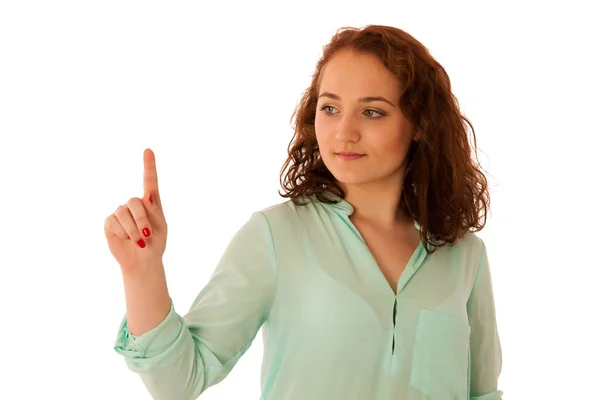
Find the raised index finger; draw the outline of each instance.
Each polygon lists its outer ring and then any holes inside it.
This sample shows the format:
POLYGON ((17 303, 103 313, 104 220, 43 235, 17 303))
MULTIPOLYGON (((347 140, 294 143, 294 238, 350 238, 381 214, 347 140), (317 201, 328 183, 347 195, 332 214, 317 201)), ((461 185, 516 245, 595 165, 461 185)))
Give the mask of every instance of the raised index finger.
POLYGON ((157 171, 156 168, 155 155, 151 149, 148 148, 144 150, 143 158, 144 162, 143 182, 144 196, 147 199, 150 194, 152 194, 153 200, 158 206, 162 210, 158 185, 157 171))

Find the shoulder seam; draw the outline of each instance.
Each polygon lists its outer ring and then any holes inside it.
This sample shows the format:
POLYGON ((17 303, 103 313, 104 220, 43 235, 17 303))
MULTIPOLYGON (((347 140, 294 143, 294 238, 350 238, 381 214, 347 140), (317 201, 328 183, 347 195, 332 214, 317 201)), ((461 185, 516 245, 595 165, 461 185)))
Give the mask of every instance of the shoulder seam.
POLYGON ((468 305, 470 301, 476 286, 480 277, 483 264, 484 257, 486 254, 486 249, 484 241, 479 237, 477 236, 478 241, 481 245, 481 250, 477 271, 474 278, 469 297, 467 301, 468 305))
POLYGON ((277 258, 275 253, 275 249, 272 231, 270 224, 268 220, 263 211, 257 211, 256 213, 260 215, 263 219, 268 227, 271 240, 272 259, 272 263, 275 269, 275 274, 276 286, 271 305, 269 308, 269 310, 265 316, 264 320, 266 321, 269 317, 274 304, 278 293, 279 283, 279 269, 277 263, 277 258))

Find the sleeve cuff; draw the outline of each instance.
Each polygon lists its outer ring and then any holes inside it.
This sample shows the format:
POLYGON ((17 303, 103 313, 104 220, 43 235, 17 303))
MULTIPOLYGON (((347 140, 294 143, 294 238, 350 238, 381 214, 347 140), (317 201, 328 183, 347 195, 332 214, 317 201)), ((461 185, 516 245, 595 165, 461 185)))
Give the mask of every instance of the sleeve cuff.
POLYGON ((144 359, 157 357, 165 352, 175 343, 183 328, 184 324, 180 316, 175 312, 173 302, 171 302, 171 307, 169 312, 163 321, 158 325, 149 331, 140 336, 134 336, 129 332, 126 314, 123 318, 119 328, 114 348, 116 352, 128 358, 144 359))

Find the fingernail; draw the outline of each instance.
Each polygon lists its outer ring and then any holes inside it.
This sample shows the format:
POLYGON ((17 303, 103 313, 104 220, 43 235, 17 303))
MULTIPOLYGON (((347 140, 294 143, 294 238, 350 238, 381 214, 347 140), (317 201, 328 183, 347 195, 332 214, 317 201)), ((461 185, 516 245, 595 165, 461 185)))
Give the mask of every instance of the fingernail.
POLYGON ((144 240, 143 239, 139 239, 137 242, 138 246, 142 248, 145 248, 146 244, 144 240))
POLYGON ((150 203, 153 203, 152 193, 151 195, 150 193, 149 198, 150 203))
POLYGON ((150 236, 150 232, 148 228, 143 228, 142 232, 145 237, 149 237, 150 236))

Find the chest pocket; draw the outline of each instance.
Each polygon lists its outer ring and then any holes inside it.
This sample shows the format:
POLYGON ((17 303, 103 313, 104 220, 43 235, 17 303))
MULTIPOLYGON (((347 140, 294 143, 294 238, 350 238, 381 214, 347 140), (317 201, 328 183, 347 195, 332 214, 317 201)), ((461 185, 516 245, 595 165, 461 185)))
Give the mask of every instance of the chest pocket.
POLYGON ((420 309, 415 334, 415 340, 410 379, 412 386, 433 400, 465 400, 468 395, 468 376, 470 329, 468 323, 451 315, 428 309, 420 309))

